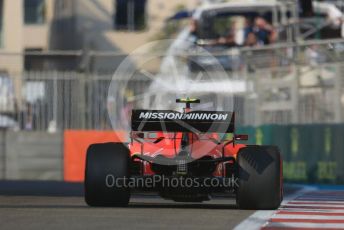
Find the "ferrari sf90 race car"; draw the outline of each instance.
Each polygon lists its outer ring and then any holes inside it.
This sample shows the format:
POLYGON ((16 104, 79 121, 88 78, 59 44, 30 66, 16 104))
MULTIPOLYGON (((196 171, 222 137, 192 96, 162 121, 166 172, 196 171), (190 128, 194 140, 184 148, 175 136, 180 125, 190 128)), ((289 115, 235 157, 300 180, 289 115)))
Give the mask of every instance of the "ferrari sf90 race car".
POLYGON ((199 99, 177 99, 176 103, 185 103, 185 107, 182 112, 163 110, 133 110, 131 117, 130 143, 103 143, 91 145, 87 150, 84 189, 86 203, 90 206, 101 206, 114 207, 125 206, 129 204, 131 194, 138 192, 155 192, 165 199, 169 199, 179 202, 200 202, 209 200, 215 194, 224 194, 235 195, 238 208, 243 209, 275 209, 279 207, 283 198, 282 161, 279 149, 274 146, 243 145, 236 142, 248 140, 248 135, 236 135, 235 130, 235 116, 234 112, 193 111, 191 107, 192 103, 200 103, 199 99))

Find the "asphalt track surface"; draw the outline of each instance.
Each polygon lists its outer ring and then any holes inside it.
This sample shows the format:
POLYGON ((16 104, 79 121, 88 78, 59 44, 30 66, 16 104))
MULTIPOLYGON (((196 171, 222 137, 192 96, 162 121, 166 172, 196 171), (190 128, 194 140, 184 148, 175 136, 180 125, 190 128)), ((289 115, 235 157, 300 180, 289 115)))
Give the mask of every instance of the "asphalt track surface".
MULTIPOLYGON (((11 229, 84 229, 163 229, 232 229, 242 221, 251 215, 255 211, 239 210, 236 208, 234 198, 217 198, 211 201, 202 203, 176 203, 171 201, 167 201, 153 195, 137 195, 132 198, 129 207, 125 208, 90 208, 84 203, 81 184, 70 184, 55 182, 0 182, 0 230, 11 229)), ((287 193, 293 193, 295 188, 287 188, 287 193)))

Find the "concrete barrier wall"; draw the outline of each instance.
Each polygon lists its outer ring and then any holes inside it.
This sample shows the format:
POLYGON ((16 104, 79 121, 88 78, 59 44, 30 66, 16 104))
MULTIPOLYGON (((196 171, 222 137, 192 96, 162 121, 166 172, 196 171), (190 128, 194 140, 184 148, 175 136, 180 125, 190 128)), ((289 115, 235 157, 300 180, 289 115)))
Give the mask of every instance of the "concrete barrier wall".
POLYGON ((44 132, 14 132, 10 131, 6 133, 6 146, 5 144, 6 165, 5 176, 7 180, 63 180, 63 144, 62 133, 55 134, 51 134, 44 132))
POLYGON ((0 130, 0 180, 5 179, 5 175, 6 165, 5 166, 6 161, 5 156, 6 156, 5 151, 6 135, 6 131, 1 129, 0 130))
MULTIPOLYGON (((88 131, 83 134, 79 131, 71 132, 72 136, 65 135, 65 141, 63 138, 63 133, 51 134, 44 132, 17 132, 0 130, 0 179, 15 180, 59 180, 78 181, 82 180, 86 149, 91 143, 113 141, 115 137, 111 132, 108 138, 100 132, 98 136, 93 131, 88 131)), ((344 133, 344 124, 340 125, 302 125, 280 126, 276 125, 268 126, 263 126, 255 128, 251 127, 238 127, 237 133, 250 134, 250 141, 245 143, 249 144, 268 145, 272 144, 280 147, 284 160, 284 176, 285 180, 291 182, 314 183, 327 183, 331 184, 340 183, 344 183, 344 145, 343 139, 344 133)))

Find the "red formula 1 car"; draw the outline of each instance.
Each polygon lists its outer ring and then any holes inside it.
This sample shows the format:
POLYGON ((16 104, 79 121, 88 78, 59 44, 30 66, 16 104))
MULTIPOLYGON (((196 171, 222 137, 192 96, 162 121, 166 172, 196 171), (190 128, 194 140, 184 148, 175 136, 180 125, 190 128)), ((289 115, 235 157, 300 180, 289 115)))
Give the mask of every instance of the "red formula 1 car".
POLYGON ((201 103, 196 99, 178 99, 176 103, 186 103, 183 112, 169 111, 136 110, 132 111, 130 143, 107 143, 90 145, 87 154, 85 176, 85 199, 87 204, 91 206, 124 206, 128 205, 131 193, 138 191, 156 191, 161 197, 179 202, 200 202, 211 199, 212 194, 223 193, 236 195, 237 206, 241 209, 275 209, 279 207, 283 198, 282 161, 278 148, 274 146, 251 146, 235 143, 239 140, 248 140, 248 135, 235 135, 234 112, 191 111, 191 103, 201 103))

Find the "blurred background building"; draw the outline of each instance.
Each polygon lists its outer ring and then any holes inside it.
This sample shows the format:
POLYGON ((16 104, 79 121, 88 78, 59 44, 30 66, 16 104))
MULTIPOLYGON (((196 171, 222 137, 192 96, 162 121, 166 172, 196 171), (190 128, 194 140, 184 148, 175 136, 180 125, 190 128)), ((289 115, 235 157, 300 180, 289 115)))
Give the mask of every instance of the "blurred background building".
POLYGON ((199 0, 184 1, 180 0, 174 1, 152 0, 93 0, 89 1, 77 0, 0 0, 0 78, 1 96, 0 111, 13 116, 16 110, 25 110, 26 98, 25 92, 35 91, 34 96, 29 96, 31 101, 43 94, 41 83, 23 84, 25 76, 32 76, 31 72, 53 71, 102 72, 113 73, 125 56, 136 48, 150 41, 161 38, 167 19, 177 12, 184 9, 192 9, 198 5, 199 0), (92 52, 97 52, 97 56, 92 56, 92 52))
MULTIPOLYGON (((60 62, 50 55, 33 55, 29 53, 53 50, 59 51, 72 50, 119 52, 126 54, 138 47, 158 37, 165 25, 165 20, 179 10, 186 9, 192 9, 198 5, 199 0, 184 1, 180 0, 173 1, 153 0, 94 0, 90 1, 74 0, 0 0, 0 52, 13 55, 0 55, 0 70, 4 72, 19 73, 25 70, 38 70, 56 68, 65 69, 74 69, 79 67, 75 60, 60 62)), ((111 59, 108 63, 98 64, 115 70, 115 65, 111 59)), ((65 56, 66 60, 71 58, 65 56)))
POLYGON ((25 67, 25 65, 30 66, 30 62, 25 55, 25 52, 30 51, 45 51, 49 49, 50 30, 53 18, 54 4, 53 0, 40 1, 40 0, 23 1, 19 0, 14 1, 6 0, 0 0, 0 51, 3 53, 22 54, 24 55, 15 55, 11 57, 5 55, 1 55, 0 60, 0 70, 11 73, 21 73, 25 67))

